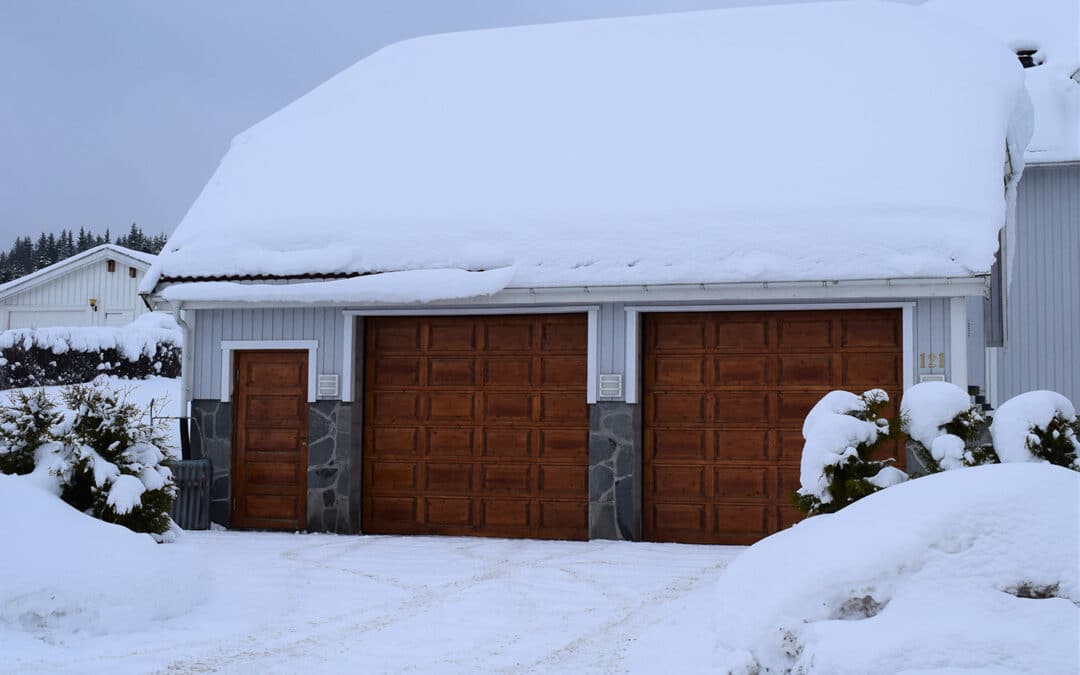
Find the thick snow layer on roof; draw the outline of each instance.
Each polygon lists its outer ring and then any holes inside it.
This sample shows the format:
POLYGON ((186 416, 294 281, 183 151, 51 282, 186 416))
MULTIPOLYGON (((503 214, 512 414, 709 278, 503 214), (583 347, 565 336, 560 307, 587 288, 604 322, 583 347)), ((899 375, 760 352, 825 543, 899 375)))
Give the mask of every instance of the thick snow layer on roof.
MULTIPOLYGON (((143 284, 149 291, 164 277, 399 271, 429 269, 487 270, 511 266, 513 287, 965 276, 989 271, 1008 209, 1002 184, 1007 135, 1016 148, 1026 147, 1029 107, 1018 62, 998 41, 919 7, 853 2, 752 8, 587 21, 430 36, 393 45, 363 60, 237 138, 143 284)), ((442 297, 466 297, 468 290, 447 286, 442 297)))
POLYGON ((1034 162, 1080 161, 1080 0, 928 0, 927 5, 961 18, 1003 40, 1014 50, 1037 50, 1036 59, 1042 64, 1025 70, 1026 84, 1034 104, 1035 114, 1034 134, 1028 147, 1027 160, 1034 162))

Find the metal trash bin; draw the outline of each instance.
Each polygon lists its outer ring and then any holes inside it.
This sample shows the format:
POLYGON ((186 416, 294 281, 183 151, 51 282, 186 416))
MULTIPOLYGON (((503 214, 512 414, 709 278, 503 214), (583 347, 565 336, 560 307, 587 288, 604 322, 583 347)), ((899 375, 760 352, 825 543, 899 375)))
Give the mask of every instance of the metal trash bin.
POLYGON ((210 530, 210 508, 212 465, 210 459, 181 460, 169 462, 168 465, 172 472, 177 489, 177 496, 170 511, 171 518, 184 530, 210 530))

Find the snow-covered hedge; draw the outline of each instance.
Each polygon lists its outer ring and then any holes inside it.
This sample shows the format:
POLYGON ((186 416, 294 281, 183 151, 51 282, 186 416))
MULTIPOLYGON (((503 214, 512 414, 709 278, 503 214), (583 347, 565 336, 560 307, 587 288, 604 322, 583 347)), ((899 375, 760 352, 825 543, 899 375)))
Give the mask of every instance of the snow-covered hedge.
POLYGON ((152 376, 179 377, 183 334, 170 315, 159 313, 146 313, 124 327, 61 327, 34 329, 17 329, 0 332, 0 388, 16 388, 89 382, 99 375, 106 374, 132 379, 141 379, 152 376))
POLYGON ((882 444, 892 438, 888 420, 879 416, 889 399, 885 390, 873 389, 859 396, 846 391, 833 391, 824 396, 807 415, 802 430, 805 442, 801 460, 800 480, 801 486, 794 498, 795 506, 810 514, 833 512, 876 491, 907 479, 907 475, 891 465, 892 459, 878 460, 871 458, 882 444))
POLYGON ((171 546, 157 546, 151 537, 91 518, 66 504, 54 493, 40 486, 49 487, 48 476, 0 476, 0 594, 0 629, 27 630, 49 640, 79 631, 96 634, 148 629, 147 622, 181 615, 206 599, 208 588, 206 563, 182 542, 171 546))
POLYGON ((1047 464, 1022 463, 973 467, 926 476, 873 494, 836 513, 812 518, 757 543, 733 561, 718 580, 714 633, 734 657, 741 653, 748 672, 850 673, 923 672, 1076 672, 1080 614, 1080 473, 1047 464))

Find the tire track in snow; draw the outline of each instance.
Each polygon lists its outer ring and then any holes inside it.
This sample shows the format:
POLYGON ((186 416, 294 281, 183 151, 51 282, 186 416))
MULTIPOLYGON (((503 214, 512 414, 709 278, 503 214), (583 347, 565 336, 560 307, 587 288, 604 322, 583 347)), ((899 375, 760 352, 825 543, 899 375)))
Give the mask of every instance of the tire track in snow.
POLYGON ((550 672, 560 670, 559 666, 575 656, 586 648, 602 641, 617 645, 613 650, 596 650, 597 662, 591 665, 599 672, 616 672, 616 665, 621 663, 632 639, 646 627, 662 620, 663 607, 686 596, 710 580, 708 575, 719 573, 730 561, 726 559, 674 579, 657 591, 633 603, 624 603, 616 617, 604 623, 598 632, 579 637, 526 667, 524 672, 550 672), (615 638, 610 635, 617 632, 624 634, 622 638, 615 638))

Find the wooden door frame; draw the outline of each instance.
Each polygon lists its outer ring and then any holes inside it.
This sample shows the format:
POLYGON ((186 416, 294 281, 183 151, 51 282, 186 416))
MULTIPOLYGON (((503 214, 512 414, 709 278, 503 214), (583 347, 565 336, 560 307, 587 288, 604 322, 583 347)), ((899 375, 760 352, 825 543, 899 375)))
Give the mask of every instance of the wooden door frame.
MULTIPOLYGON (((231 463, 230 470, 231 476, 230 524, 235 527, 259 529, 259 525, 237 523, 238 510, 237 506, 241 495, 240 485, 242 485, 240 466, 242 466, 241 421, 243 408, 238 398, 233 401, 231 445, 230 449, 231 463)), ((299 449, 300 455, 297 478, 298 502, 297 530, 307 530, 307 480, 310 419, 310 410, 307 400, 302 407, 302 418, 300 427, 303 431, 303 438, 299 449)), ((307 367, 303 370, 305 389, 310 389, 310 369, 312 365, 312 354, 304 349, 269 348, 237 349, 240 357, 249 354, 285 353, 303 356, 307 367)), ((238 383, 241 358, 234 358, 231 352, 229 359, 231 371, 229 378, 230 386, 238 383)))
POLYGON ((221 366, 220 401, 227 403, 231 400, 232 388, 235 381, 233 351, 284 351, 303 350, 308 352, 307 385, 307 401, 314 404, 317 400, 317 370, 318 340, 222 340, 220 344, 221 352, 221 366))

